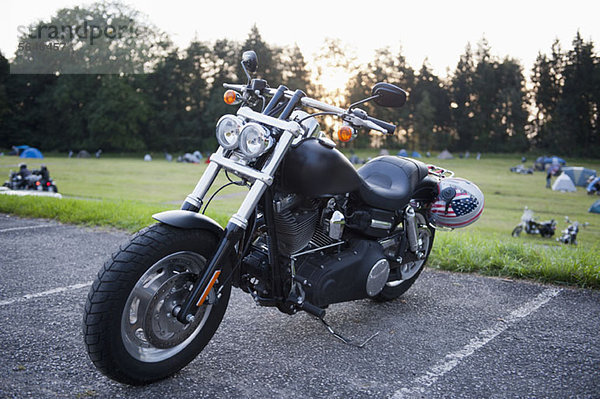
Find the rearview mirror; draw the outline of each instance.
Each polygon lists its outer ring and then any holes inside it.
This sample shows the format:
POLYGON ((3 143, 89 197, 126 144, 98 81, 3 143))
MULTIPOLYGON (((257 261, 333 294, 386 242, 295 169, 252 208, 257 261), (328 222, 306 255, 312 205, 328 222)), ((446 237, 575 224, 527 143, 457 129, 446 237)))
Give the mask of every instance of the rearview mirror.
POLYGON ((383 82, 379 82, 373 87, 372 91, 372 95, 377 97, 372 100, 377 104, 381 106, 386 107, 398 108, 403 106, 406 102, 407 97, 407 93, 402 89, 394 85, 387 83, 383 82))
POLYGON ((245 51, 242 56, 242 62, 243 66, 247 69, 247 71, 251 73, 255 73, 257 71, 258 67, 258 62, 256 53, 254 51, 250 50, 251 51, 245 51))

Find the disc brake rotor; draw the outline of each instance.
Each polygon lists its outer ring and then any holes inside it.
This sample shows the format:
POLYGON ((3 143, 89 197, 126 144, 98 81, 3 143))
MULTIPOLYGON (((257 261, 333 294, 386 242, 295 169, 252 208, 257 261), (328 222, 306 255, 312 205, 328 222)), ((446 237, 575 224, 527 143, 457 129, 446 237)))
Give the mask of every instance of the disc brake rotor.
MULTIPOLYGON (((186 324, 180 323, 173 314, 173 309, 184 301, 192 284, 194 277, 193 273, 181 273, 171 277, 162 284, 153 297, 150 302, 145 315, 143 323, 144 332, 149 343, 158 348, 165 349, 173 347, 184 341, 194 332, 196 328, 203 319, 202 315, 197 313, 193 322, 186 324)), ((206 309, 205 308, 204 306, 197 311, 201 313, 206 309)))
POLYGON ((215 292, 211 291, 204 305, 198 308, 193 322, 188 324, 180 323, 173 314, 173 309, 184 302, 191 289, 195 280, 201 273, 207 261, 204 257, 194 252, 182 251, 165 256, 149 268, 139 279, 127 299, 121 319, 121 336, 125 347, 129 354, 139 361, 152 363, 162 361, 171 357, 185 348, 199 334, 212 310, 212 304, 215 298, 215 292))

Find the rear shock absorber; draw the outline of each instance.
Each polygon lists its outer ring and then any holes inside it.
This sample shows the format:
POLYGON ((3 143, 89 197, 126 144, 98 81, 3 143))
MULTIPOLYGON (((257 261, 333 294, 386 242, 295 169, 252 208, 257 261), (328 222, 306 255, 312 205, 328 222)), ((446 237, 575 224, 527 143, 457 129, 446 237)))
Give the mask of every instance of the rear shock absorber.
POLYGON ((406 231, 410 249, 413 253, 417 252, 419 248, 418 235, 416 223, 415 211, 412 206, 408 205, 405 210, 405 221, 406 231))

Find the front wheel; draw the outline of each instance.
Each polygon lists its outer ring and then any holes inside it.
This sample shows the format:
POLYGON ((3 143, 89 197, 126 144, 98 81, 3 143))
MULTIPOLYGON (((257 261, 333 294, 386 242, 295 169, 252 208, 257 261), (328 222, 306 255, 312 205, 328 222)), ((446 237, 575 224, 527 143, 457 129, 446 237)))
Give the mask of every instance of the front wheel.
POLYGON ((108 261, 100 271, 90 290, 85 308, 83 328, 85 341, 90 359, 101 372, 117 381, 134 385, 146 384, 166 377, 182 369, 200 353, 215 333, 225 313, 231 290, 228 267, 221 275, 225 281, 217 281, 204 304, 198 308, 193 323, 181 324, 174 315, 174 308, 181 304, 192 289, 198 276, 202 274, 216 249, 218 238, 212 232, 196 229, 180 229, 162 224, 156 224, 139 232, 108 261))
POLYGON ((389 301, 397 298, 403 294, 412 286, 419 276, 425 265, 432 249, 435 234, 435 230, 428 225, 425 218, 421 213, 417 213, 418 239, 421 244, 419 251, 423 254, 420 258, 403 262, 402 264, 392 263, 391 268, 390 276, 384 287, 380 293, 376 295, 373 299, 380 302, 389 301))

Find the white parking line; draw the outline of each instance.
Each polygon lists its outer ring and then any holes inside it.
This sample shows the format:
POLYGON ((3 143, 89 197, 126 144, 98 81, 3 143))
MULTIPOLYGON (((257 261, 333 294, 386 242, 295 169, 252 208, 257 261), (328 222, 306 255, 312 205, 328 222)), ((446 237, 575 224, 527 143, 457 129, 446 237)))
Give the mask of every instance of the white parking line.
POLYGON ((0 301, 0 306, 10 305, 15 303, 24 302, 31 299, 43 297, 51 295, 79 289, 89 287, 93 282, 87 282, 85 283, 76 284, 64 287, 61 287, 38 293, 28 294, 18 297, 10 299, 0 301))
POLYGON ((40 225, 28 226, 11 228, 1 229, 0 232, 1 233, 13 231, 25 230, 32 229, 41 228, 45 227, 56 226, 56 224, 42 224, 40 225))
POLYGON ((524 318, 532 314, 560 293, 562 289, 554 288, 550 288, 543 291, 534 299, 512 312, 504 319, 503 319, 490 328, 482 331, 460 350, 447 355, 427 372, 414 380, 410 387, 403 388, 395 392, 391 398, 398 399, 426 396, 427 388, 434 384, 438 379, 453 369, 465 359, 472 355, 506 330, 512 325, 524 318))

